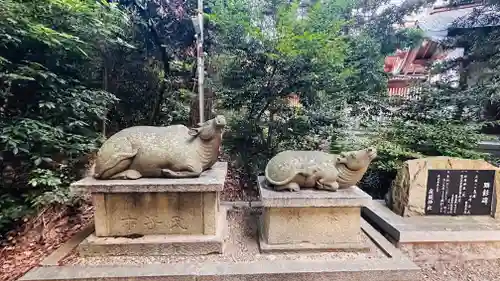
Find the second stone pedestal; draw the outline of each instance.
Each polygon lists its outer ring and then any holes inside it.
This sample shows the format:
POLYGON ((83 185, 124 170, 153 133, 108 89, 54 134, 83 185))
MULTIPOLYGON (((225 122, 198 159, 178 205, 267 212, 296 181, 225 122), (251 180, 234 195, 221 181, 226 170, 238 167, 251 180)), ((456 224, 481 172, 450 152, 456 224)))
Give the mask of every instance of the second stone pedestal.
POLYGON ((196 255, 214 253, 222 253, 224 235, 226 227, 226 210, 220 207, 219 194, 223 189, 227 168, 226 163, 216 163, 211 169, 205 172, 198 178, 166 179, 154 178, 147 178, 135 180, 96 180, 92 178, 87 178, 73 184, 72 187, 88 188, 91 192, 95 210, 95 233, 87 238, 79 247, 80 254, 85 255, 170 255, 174 254, 189 255, 196 255))
POLYGON ((260 247, 262 252, 285 251, 368 251, 368 246, 363 243, 361 237, 361 208, 371 202, 371 197, 357 187, 339 190, 335 192, 310 189, 302 190, 298 192, 276 191, 266 185, 265 177, 259 177, 259 190, 262 203, 264 208, 260 223, 260 247))

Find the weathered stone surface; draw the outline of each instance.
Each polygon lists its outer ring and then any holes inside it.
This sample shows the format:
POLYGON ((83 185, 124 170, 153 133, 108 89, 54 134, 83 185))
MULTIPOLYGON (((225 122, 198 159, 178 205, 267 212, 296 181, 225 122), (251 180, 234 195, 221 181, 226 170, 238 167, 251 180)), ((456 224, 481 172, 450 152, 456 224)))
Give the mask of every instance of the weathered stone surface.
POLYGON ((339 155, 327 153, 319 151, 295 151, 291 150, 283 151, 275 155, 267 164, 265 170, 265 176, 268 183, 276 190, 298 191, 302 188, 315 188, 325 190, 335 191, 339 188, 348 188, 358 183, 366 172, 370 163, 377 156, 376 149, 372 148, 368 148, 362 150, 345 152, 339 155))
POLYGON ((268 249, 295 250, 299 251, 307 248, 312 250, 317 249, 330 249, 341 248, 345 249, 349 245, 353 245, 353 250, 363 248, 360 238, 360 220, 361 206, 371 203, 371 197, 356 187, 341 189, 336 192, 313 190, 300 190, 296 192, 282 192, 273 190, 266 187, 265 179, 260 176, 259 181, 260 196, 264 208, 261 221, 262 243, 264 250, 268 249))
POLYGON ((308 189, 304 189, 297 192, 282 192, 276 191, 269 187, 268 187, 264 176, 258 178, 259 191, 263 207, 359 207, 371 203, 371 197, 356 186, 344 189, 340 189, 336 192, 308 189))
POLYGON ((458 246, 461 243, 470 243, 471 245, 479 243, 496 243, 500 242, 500 224, 499 220, 488 216, 421 216, 403 217, 396 214, 389 209, 382 200, 373 200, 372 203, 363 208, 363 214, 375 225, 385 233, 390 236, 393 241, 399 245, 408 244, 430 243, 431 244, 456 243, 458 246))
MULTIPOLYGON (((347 232, 350 232, 350 236, 344 236, 344 232, 337 233, 329 231, 332 229, 320 228, 319 230, 313 227, 312 233, 304 233, 300 231, 293 232, 291 236, 290 233, 284 233, 278 228, 279 224, 271 228, 272 233, 267 232, 267 235, 276 236, 271 238, 278 241, 270 242, 266 236, 266 226, 269 230, 268 222, 263 215, 260 220, 259 239, 259 247, 261 252, 265 253, 288 252, 313 252, 334 251, 357 252, 370 252, 370 247, 363 240, 361 236, 361 229, 353 230, 348 228, 347 232), (325 234, 325 236, 318 239, 317 235, 325 234), (336 235, 332 239, 331 235, 336 235)), ((335 215, 340 215, 340 209, 339 212, 333 214, 333 219, 336 219, 335 215)), ((293 225, 287 225, 285 231, 290 229, 293 225)), ((284 221, 278 222, 273 219, 273 223, 281 223, 282 226, 284 221)), ((295 209, 306 209, 304 208, 292 208, 295 209)), ((312 222, 316 223, 317 219, 312 222)), ((358 215, 357 220, 360 220, 358 215)))
POLYGON ((85 188, 90 190, 90 192, 109 193, 165 192, 195 192, 222 191, 227 172, 227 162, 217 162, 212 168, 204 172, 197 178, 181 178, 177 179, 165 178, 146 178, 135 180, 98 180, 91 177, 88 177, 71 184, 71 187, 81 189, 85 188))
POLYGON ((166 193, 153 192, 149 193, 92 193, 95 210, 95 232, 97 236, 118 236, 160 234, 199 235, 215 235, 215 226, 219 205, 218 192, 170 192, 166 193))
POLYGON ((90 235, 80 244, 78 248, 80 255, 85 256, 140 256, 177 255, 201 255, 223 253, 224 239, 226 235, 227 231, 226 209, 222 208, 218 213, 217 222, 214 226, 214 235, 146 235, 138 238, 112 237, 98 237, 94 235, 90 235))
POLYGON ((280 281, 284 280, 293 281, 329 281, 333 280, 352 281, 361 281, 365 280, 376 281, 411 281, 422 280, 420 269, 414 263, 406 261, 391 260, 373 261, 316 261, 288 260, 284 261, 261 261, 238 263, 222 262, 224 263, 180 264, 161 264, 134 266, 119 266, 77 267, 71 266, 35 268, 22 277, 19 281, 58 281, 62 280, 77 281, 131 280, 154 281, 246 281, 280 281))
POLYGON ((312 243, 324 244, 347 243, 360 243, 360 207, 320 208, 305 207, 303 208, 265 208, 263 215, 263 235, 268 244, 289 244, 312 243))
MULTIPOLYGON (((430 157, 426 158, 410 160, 405 162, 403 168, 401 168, 391 186, 389 203, 392 210, 397 214, 404 216, 420 216, 425 214, 425 210, 428 173, 428 169, 445 169, 468 170, 496 170, 495 182, 495 186, 498 187, 500 183, 500 175, 498 172, 498 168, 483 160, 475 160, 446 157, 430 157)), ((498 192, 495 193, 493 204, 499 204, 498 192)), ((495 217, 499 217, 500 208, 496 206, 492 207, 496 209, 495 217)))
POLYGON ((94 281, 101 280, 156 280, 217 280, 240 281, 247 280, 306 281, 333 280, 352 281, 357 280, 384 281, 421 280, 419 273, 419 268, 391 244, 366 222, 362 221, 362 229, 366 234, 364 238, 373 250, 368 253, 344 253, 340 252, 316 253, 305 253, 261 255, 258 248, 257 240, 255 236, 257 223, 254 215, 259 209, 250 210, 235 209, 229 213, 230 233, 226 241, 227 251, 221 255, 187 256, 122 256, 90 257, 78 258, 78 263, 61 266, 41 267, 35 268, 19 280, 23 281, 48 280, 94 281))
POLYGON ((142 177, 155 178, 176 178, 199 177, 201 173, 215 164, 217 160, 223 132, 226 122, 224 116, 218 114, 215 118, 199 124, 193 128, 188 128, 184 125, 156 126, 135 126, 124 129, 109 137, 102 145, 97 154, 93 177, 103 180, 114 179, 125 179, 134 180, 142 177))

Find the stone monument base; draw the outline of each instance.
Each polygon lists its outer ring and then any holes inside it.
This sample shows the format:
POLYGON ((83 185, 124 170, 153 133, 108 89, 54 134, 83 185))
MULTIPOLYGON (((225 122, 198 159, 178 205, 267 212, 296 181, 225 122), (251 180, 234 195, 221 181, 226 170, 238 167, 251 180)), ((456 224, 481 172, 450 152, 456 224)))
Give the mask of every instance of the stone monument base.
POLYGON ((89 177, 72 184, 73 188, 85 188, 90 190, 95 210, 94 218, 95 226, 95 233, 86 239, 79 248, 82 255, 197 255, 213 253, 222 253, 226 224, 226 210, 220 207, 219 195, 223 188, 227 170, 227 163, 219 162, 196 178, 143 178, 135 180, 99 180, 89 177))
POLYGON ((283 281, 325 280, 374 281, 413 281, 422 280, 420 269, 366 222, 361 219, 362 238, 371 250, 367 252, 280 253, 260 254, 257 235, 257 215, 261 215, 261 208, 236 207, 228 211, 228 234, 226 238, 224 253, 198 256, 182 256, 178 255, 164 256, 80 256, 78 252, 72 250, 86 235, 79 240, 73 238, 52 253, 37 266, 19 280, 24 281, 105 281, 128 280, 155 281, 161 280, 212 281, 283 281))
POLYGON ((396 214, 388 208, 383 200, 374 200, 363 208, 363 216, 378 229, 393 243, 414 258, 414 260, 425 259, 431 263, 436 259, 453 260, 461 259, 466 260, 500 258, 500 221, 489 216, 423 216, 403 217, 396 214))
POLYGON ((150 256, 175 255, 204 255, 218 253, 223 253, 224 247, 224 239, 227 234, 227 224, 225 207, 221 207, 218 216, 215 235, 145 235, 137 238, 117 237, 97 237, 94 233, 86 238, 78 247, 79 256, 150 256))
POLYGON ((261 252, 284 251, 288 252, 301 251, 365 251, 369 249, 361 238, 361 207, 371 201, 371 197, 356 187, 335 191, 337 192, 308 189, 296 192, 280 191, 275 191, 268 187, 264 177, 259 177, 259 190, 263 208, 263 213, 260 220, 260 232, 259 239, 261 252))

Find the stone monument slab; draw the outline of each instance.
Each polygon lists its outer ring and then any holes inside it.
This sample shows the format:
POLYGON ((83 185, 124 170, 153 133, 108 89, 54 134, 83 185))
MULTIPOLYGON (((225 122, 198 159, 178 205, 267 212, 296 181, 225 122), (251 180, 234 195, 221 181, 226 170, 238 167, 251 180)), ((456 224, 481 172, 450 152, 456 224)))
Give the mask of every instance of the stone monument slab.
POLYGON ((391 187, 389 199, 387 203, 396 214, 407 217, 429 215, 490 215, 497 218, 500 208, 498 208, 499 200, 496 188, 500 183, 500 176, 498 168, 483 160, 475 160, 446 157, 429 157, 407 161, 398 173, 391 187))
POLYGON ((427 197, 425 211, 425 215, 492 215, 492 199, 495 175, 496 170, 449 170, 445 169, 435 170, 428 170, 427 197))
POLYGON ((263 208, 264 208, 260 224, 260 247, 262 251, 292 251, 315 250, 361 250, 366 249, 360 238, 360 218, 361 207, 371 201, 371 197, 356 187, 341 189, 335 192, 303 189, 296 192, 276 191, 267 187, 265 177, 258 177, 259 190, 263 208))
POLYGON ((500 220, 498 220, 498 201, 496 188, 499 183, 498 168, 482 160, 474 160, 445 157, 431 157, 406 161, 402 169, 398 173, 385 200, 375 200, 363 208, 363 216, 378 228, 397 245, 418 259, 430 260, 447 259, 459 260, 496 258, 500 257, 500 220))
POLYGON ((71 184, 72 188, 80 189, 84 188, 88 190, 92 193, 137 193, 160 192, 219 192, 223 190, 225 180, 227 172, 227 162, 216 162, 211 168, 204 172, 199 177, 193 178, 143 178, 135 180, 99 180, 92 177, 87 177, 71 184))

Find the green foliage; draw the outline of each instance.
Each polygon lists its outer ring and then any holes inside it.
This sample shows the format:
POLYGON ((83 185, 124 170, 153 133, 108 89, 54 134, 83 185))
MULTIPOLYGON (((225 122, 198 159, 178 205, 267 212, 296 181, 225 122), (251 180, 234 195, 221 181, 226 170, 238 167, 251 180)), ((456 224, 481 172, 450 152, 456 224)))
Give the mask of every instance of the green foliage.
MULTIPOLYGON (((332 143, 331 151, 348 150, 368 146, 376 146, 380 155, 370 168, 363 181, 363 188, 375 197, 383 197, 403 162, 410 159, 429 156, 445 156, 476 159, 485 159, 491 162, 497 162, 492 156, 477 152, 478 142, 489 138, 480 133, 484 123, 489 124, 490 132, 494 132, 498 117, 498 107, 495 99, 498 86, 496 74, 498 66, 498 28, 468 29, 452 30, 443 46, 451 48, 466 47, 466 57, 434 66, 433 73, 443 74, 452 69, 457 70, 461 77, 457 86, 454 80, 441 79, 438 83, 427 83, 417 86, 422 86, 418 99, 400 101, 396 104, 390 100, 377 98, 370 106, 369 99, 360 99, 361 108, 370 109, 364 111, 368 118, 364 119, 367 129, 375 129, 373 135, 367 131, 363 136, 342 136, 337 143, 332 143), (369 122, 370 118, 378 116, 377 111, 385 114, 384 122, 369 122)), ((386 10, 379 14, 367 17, 355 23, 375 44, 377 51, 367 56, 371 60, 376 59, 378 55, 391 54, 396 47, 401 49, 415 47, 421 42, 423 34, 419 30, 410 29, 392 30, 392 24, 399 22, 402 15, 415 10, 423 3, 404 3, 399 7, 386 10)), ((480 18, 482 12, 480 8, 476 14, 466 20, 473 23, 480 18)), ((381 75, 377 75, 375 81, 381 81, 381 75)), ((363 83, 355 83, 362 87, 363 83)), ((374 10, 374 6, 367 9, 374 10)))
POLYGON ((392 124, 392 130, 388 133, 387 138, 396 140, 395 142, 408 148, 428 156, 438 156, 442 155, 446 156, 476 159, 482 158, 486 155, 474 151, 477 149, 479 141, 485 139, 478 132, 479 126, 470 125, 461 123, 444 121, 437 121, 433 123, 420 123, 413 121, 399 122, 397 121, 392 124))
MULTIPOLYGON (((95 148, 100 138, 96 129, 105 115, 108 105, 116 101, 114 95, 100 89, 102 79, 96 76, 102 65, 102 48, 109 46, 131 47, 121 37, 123 28, 128 24, 128 17, 114 5, 104 1, 82 0, 52 0, 32 1, 6 0, 0 2, 0 101, 0 139, 2 167, 0 197, 0 228, 23 215, 25 211, 42 203, 37 196, 49 192, 60 194, 67 193, 66 189, 69 181, 77 176, 75 162, 95 148)), ((59 195, 57 201, 63 201, 59 195)))
MULTIPOLYGON (((387 1, 370 1, 338 0, 312 1, 304 7, 303 1, 209 0, 206 8, 205 45, 208 78, 207 85, 216 95, 217 109, 228 117, 229 127, 224 139, 224 148, 245 167, 247 175, 253 176, 261 172, 270 157, 283 150, 329 150, 335 152, 375 146, 379 155, 363 180, 363 186, 375 197, 382 197, 403 161, 419 157, 441 155, 470 158, 486 158, 475 150, 477 142, 485 137, 478 132, 484 122, 496 133, 499 122, 499 30, 494 28, 456 31, 446 44, 451 47, 466 46, 469 55, 464 59, 439 65, 433 71, 442 72, 454 68, 465 74, 456 88, 448 81, 425 85, 419 99, 394 104, 387 97, 387 75, 383 70, 384 57, 398 49, 410 48, 421 43, 423 34, 417 29, 396 29, 395 25, 430 1, 406 1, 401 5, 380 9, 387 1), (291 104, 290 95, 298 95, 301 104, 291 104)), ((83 0, 2 0, 0 4, 0 137, 2 167, 0 197, 0 231, 36 208, 53 203, 72 204, 79 199, 68 191, 67 185, 76 178, 86 155, 97 148, 103 136, 99 132, 113 133, 125 127, 148 124, 163 125, 186 122, 196 96, 194 31, 190 17, 196 14, 196 1, 136 0, 105 1, 83 0)))
POLYGON ((338 114, 324 114, 340 106, 341 101, 328 102, 339 93, 340 86, 349 72, 349 67, 344 62, 347 52, 348 43, 341 31, 344 20, 337 15, 326 13, 334 7, 341 11, 343 2, 337 1, 326 1, 326 5, 318 3, 308 11, 308 16, 304 18, 297 18, 298 2, 276 4, 275 13, 267 18, 263 10, 255 12, 247 1, 214 1, 212 8, 214 15, 210 17, 216 30, 222 30, 216 35, 214 50, 217 54, 211 63, 218 62, 218 76, 210 77, 220 100, 220 109, 237 112, 230 125, 230 129, 226 136, 225 146, 233 156, 240 160, 250 174, 260 173, 267 160, 277 152, 285 149, 318 147, 336 126, 338 114), (289 104, 286 97, 291 94, 299 94, 301 105, 297 108, 289 104), (266 20, 273 21, 274 25, 262 26, 258 24, 266 20))
POLYGON ((121 100, 117 109, 112 112, 113 126, 119 128, 123 126, 123 121, 130 124, 167 125, 174 123, 187 123, 190 101, 195 98, 193 80, 195 72, 195 34, 191 18, 195 14, 196 0, 182 1, 152 0, 141 1, 131 0, 119 0, 118 3, 130 14, 134 25, 130 36, 138 49, 133 51, 127 50, 123 51, 109 50, 111 60, 108 64, 109 70, 118 68, 122 71, 118 74, 109 72, 109 81, 114 92, 121 100), (137 89, 131 89, 131 85, 141 88, 137 89))
POLYGON ((389 125, 381 128, 372 135, 361 137, 344 138, 341 143, 335 143, 331 148, 332 152, 336 152, 355 149, 359 149, 370 146, 375 147, 378 152, 378 157, 372 164, 360 186, 374 197, 383 198, 397 172, 405 161, 418 158, 434 156, 445 156, 472 159, 489 159, 488 155, 477 151, 479 141, 487 139, 484 135, 480 134, 478 125, 444 121, 438 121, 430 123, 417 122, 413 120, 393 120, 389 125))

